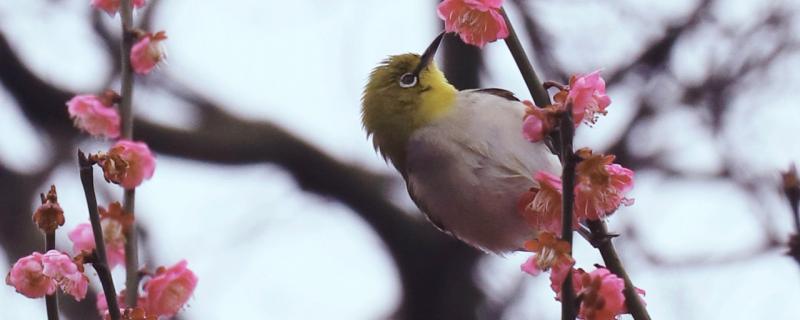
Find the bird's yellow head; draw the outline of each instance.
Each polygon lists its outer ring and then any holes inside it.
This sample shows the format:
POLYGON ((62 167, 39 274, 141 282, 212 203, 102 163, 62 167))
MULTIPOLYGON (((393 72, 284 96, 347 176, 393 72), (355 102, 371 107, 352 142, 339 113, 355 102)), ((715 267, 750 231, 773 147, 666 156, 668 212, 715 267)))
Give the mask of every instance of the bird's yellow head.
POLYGON ((444 34, 440 34, 422 55, 406 54, 391 56, 374 69, 362 96, 362 122, 368 134, 372 136, 374 145, 384 157, 388 157, 400 172, 404 173, 406 146, 411 134, 416 130, 444 115, 452 108, 457 91, 447 80, 432 60, 444 34))

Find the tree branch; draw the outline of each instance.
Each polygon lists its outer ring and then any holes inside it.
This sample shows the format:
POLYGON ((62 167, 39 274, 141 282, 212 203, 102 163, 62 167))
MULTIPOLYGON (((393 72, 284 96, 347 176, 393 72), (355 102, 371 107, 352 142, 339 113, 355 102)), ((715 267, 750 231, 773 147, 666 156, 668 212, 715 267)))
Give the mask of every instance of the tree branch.
POLYGON ((110 316, 112 320, 120 320, 120 311, 117 302, 116 291, 108 265, 104 238, 99 215, 93 179, 93 163, 87 159, 83 152, 78 150, 78 159, 80 176, 87 204, 89 218, 95 243, 94 257, 91 262, 97 272, 103 288, 110 316))

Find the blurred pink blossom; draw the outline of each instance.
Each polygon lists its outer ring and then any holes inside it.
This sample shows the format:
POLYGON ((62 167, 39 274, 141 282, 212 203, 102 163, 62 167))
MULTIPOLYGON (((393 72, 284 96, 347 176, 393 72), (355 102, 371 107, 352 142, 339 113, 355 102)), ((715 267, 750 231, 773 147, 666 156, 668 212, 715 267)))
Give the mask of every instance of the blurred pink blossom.
MULTIPOLYGON (((118 12, 121 5, 121 0, 91 0, 91 6, 97 9, 105 11, 109 16, 114 16, 118 12)), ((146 0, 132 0, 132 5, 136 8, 140 8, 144 6, 146 0)))
POLYGON ((112 218, 101 218, 101 224, 104 236, 104 241, 106 245, 106 253, 109 266, 112 270, 116 266, 125 265, 125 239, 121 222, 112 218))
POLYGON ((77 255, 83 251, 90 252, 94 250, 95 246, 94 238, 92 229, 90 223, 83 223, 76 226, 73 230, 68 233, 68 237, 73 243, 73 253, 77 255))
POLYGON ((569 272, 573 272, 573 286, 577 285, 576 284, 575 273, 575 269, 573 268, 574 262, 573 260, 571 264, 565 263, 561 263, 553 265, 550 274, 551 288, 556 294, 556 300, 561 300, 561 293, 563 288, 563 284, 569 272))
MULTIPOLYGON (((156 320, 156 317, 147 317, 142 310, 128 308, 125 302, 125 291, 124 289, 116 295, 117 299, 117 303, 124 320, 130 319, 133 320, 156 320), (124 315, 129 314, 134 310, 138 310, 139 316, 127 317, 124 315)), ((97 294, 96 303, 96 307, 99 314, 104 320, 112 320, 108 309, 108 305, 104 291, 97 294)), ((137 301, 137 306, 141 306, 144 305, 146 300, 141 297, 137 301)))
POLYGON ((42 261, 43 254, 34 251, 31 255, 20 258, 12 267, 6 278, 6 284, 14 287, 17 292, 29 298, 39 298, 54 293, 56 289, 56 282, 51 278, 43 274, 44 267, 42 261))
POLYGON ((191 296, 196 286, 198 279, 194 273, 187 268, 187 262, 184 259, 168 269, 163 268, 159 268, 156 275, 144 284, 145 296, 144 309, 148 315, 161 316, 174 316, 183 306, 191 296))
POLYGON ((624 288, 624 281, 605 268, 600 267, 590 273, 586 273, 583 269, 578 269, 573 275, 576 294, 582 297, 578 313, 578 317, 582 319, 601 320, 614 320, 620 315, 626 312, 625 299, 623 292, 624 288))
MULTIPOLYGON (((106 251, 108 266, 111 269, 120 265, 124 265, 125 261, 124 250, 124 236, 122 232, 122 224, 113 218, 101 217, 101 224, 104 235, 103 237, 106 245, 106 251)), ((88 223, 82 223, 68 233, 68 237, 73 243, 73 253, 78 255, 81 251, 92 252, 95 248, 95 243, 91 225, 88 223)))
POLYGON ((165 50, 161 42, 167 38, 165 32, 161 31, 154 34, 147 34, 143 36, 133 45, 130 56, 132 68, 137 74, 148 74, 158 63, 166 58, 165 50))
POLYGON ((439 17, 445 21, 445 32, 456 32, 465 43, 477 46, 482 48, 486 43, 491 42, 508 37, 509 31, 503 17, 500 12, 503 0, 445 0, 440 3, 437 8, 437 12, 439 17))
POLYGON ((105 105, 99 97, 92 95, 77 95, 67 102, 68 110, 70 116, 73 120, 76 127, 88 133, 93 136, 97 136, 109 138, 117 138, 120 133, 120 118, 116 109, 110 105, 105 105))

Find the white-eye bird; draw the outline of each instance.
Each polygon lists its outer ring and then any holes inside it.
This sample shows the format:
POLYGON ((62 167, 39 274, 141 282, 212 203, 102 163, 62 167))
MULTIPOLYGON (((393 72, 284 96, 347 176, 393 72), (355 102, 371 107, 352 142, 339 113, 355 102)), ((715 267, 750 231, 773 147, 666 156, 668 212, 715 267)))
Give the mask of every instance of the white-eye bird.
POLYGON ((389 159, 406 181, 408 192, 415 203, 438 228, 453 235, 469 244, 487 251, 501 253, 521 248, 525 240, 535 237, 536 231, 529 227, 517 211, 517 204, 522 193, 538 185, 533 177, 540 169, 559 175, 561 166, 558 160, 543 143, 531 143, 523 138, 522 127, 525 105, 517 100, 512 93, 500 89, 456 90, 435 65, 433 58, 444 34, 438 36, 422 55, 406 54, 391 56, 374 69, 364 90, 362 101, 362 122, 376 149, 385 157, 389 159))

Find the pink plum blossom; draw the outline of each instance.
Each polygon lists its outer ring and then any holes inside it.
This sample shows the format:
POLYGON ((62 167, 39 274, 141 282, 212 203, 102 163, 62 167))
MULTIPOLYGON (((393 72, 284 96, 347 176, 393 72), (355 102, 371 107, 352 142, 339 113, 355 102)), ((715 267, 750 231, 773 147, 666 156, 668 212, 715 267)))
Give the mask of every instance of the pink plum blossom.
POLYGON ((613 163, 614 155, 592 155, 591 150, 585 148, 578 151, 578 155, 583 159, 576 167, 575 208, 576 214, 580 219, 600 220, 613 212, 621 205, 633 205, 633 199, 624 196, 633 188, 633 179, 634 171, 613 163))
POLYGON ((620 315, 626 312, 625 299, 623 292, 624 288, 624 281, 607 269, 600 267, 588 274, 580 268, 573 274, 576 294, 582 297, 580 307, 578 313, 578 317, 582 319, 601 320, 614 320, 620 315))
POLYGON ((465 43, 477 46, 482 48, 486 43, 491 42, 508 37, 509 31, 504 19, 500 12, 503 0, 445 0, 440 3, 437 8, 437 12, 439 17, 445 21, 445 32, 456 32, 465 43))
POLYGON ((570 244, 557 238, 554 233, 545 231, 539 233, 537 239, 527 241, 524 245, 524 249, 534 253, 521 267, 521 270, 527 273, 535 276, 539 274, 543 271, 554 269, 560 269, 564 267, 570 268, 575 262, 571 255, 571 248, 570 244))
POLYGON ((573 120, 576 126, 583 121, 592 124, 596 122, 598 115, 604 115, 607 113, 606 108, 610 105, 611 101, 606 94, 605 81, 600 75, 600 69, 585 75, 573 76, 570 80, 570 87, 567 96, 567 103, 572 103, 573 120))
MULTIPOLYGON (((623 291, 625 287, 624 280, 612 273, 604 267, 597 265, 597 269, 589 273, 581 269, 575 269, 565 264, 553 267, 551 274, 551 287, 557 295, 556 299, 560 300, 562 285, 566 278, 568 272, 572 272, 572 284, 577 296, 581 298, 577 318, 589 320, 615 320, 620 315, 628 312, 625 303, 625 297, 623 291)), ((635 287, 636 292, 641 296, 645 295, 645 291, 635 287)))
POLYGON ((90 252, 94 250, 95 246, 94 238, 92 229, 90 223, 83 223, 76 226, 73 230, 68 233, 68 237, 73 243, 73 253, 78 254, 83 251, 90 252))
POLYGON ((526 116, 523 122, 523 136, 528 140, 532 142, 538 142, 543 140, 545 136, 546 130, 545 131, 544 121, 540 118, 536 116, 526 116))
MULTIPOLYGON (((111 269, 120 265, 124 265, 125 260, 124 249, 125 240, 122 231, 122 224, 113 218, 101 217, 101 224, 103 231, 103 236, 106 246, 106 253, 108 265, 111 269)), ((90 252, 95 249, 95 244, 94 237, 90 223, 82 223, 69 232, 68 237, 73 243, 73 250, 74 254, 78 254, 83 251, 90 252)))
POLYGON ((147 144, 141 142, 137 142, 126 140, 120 140, 104 155, 101 158, 100 163, 103 168, 106 180, 120 185, 126 189, 133 189, 140 185, 146 179, 150 179, 154 173, 155 167, 155 159, 147 144))
POLYGON ((78 266, 69 256, 56 250, 51 250, 43 255, 42 259, 43 269, 42 273, 56 281, 59 286, 64 292, 73 296, 76 300, 80 301, 85 297, 88 287, 88 278, 83 273, 82 266, 78 266))
MULTIPOLYGON (((119 10, 121 5, 121 0, 91 0, 91 6, 97 9, 105 11, 108 15, 113 17, 119 10)), ((132 5, 136 8, 141 8, 146 4, 146 0, 132 0, 132 5)))
POLYGON ((524 193, 520 199, 519 205, 519 209, 526 222, 532 227, 541 231, 548 231, 560 236, 562 231, 561 228, 561 214, 562 206, 561 202, 562 186, 560 178, 548 172, 543 171, 539 171, 534 178, 539 184, 539 188, 534 188, 524 193))
POLYGON ((564 282, 566 281, 567 275, 571 272, 573 272, 573 286, 575 286, 576 281, 574 273, 575 269, 573 268, 574 262, 573 260, 572 264, 563 263, 555 264, 552 266, 550 274, 551 288, 556 294, 556 300, 561 300, 561 294, 563 287, 564 282))
POLYGON ((196 286, 198 279, 194 273, 187 268, 187 262, 183 260, 169 268, 159 268, 156 275, 143 285, 146 294, 143 306, 148 315, 163 316, 174 316, 183 306, 191 296, 196 286))
POLYGON ((54 280, 43 273, 44 267, 42 261, 43 254, 34 251, 31 255, 20 258, 12 267, 5 280, 7 284, 14 287, 17 292, 29 298, 39 298, 48 295, 53 294, 57 288, 54 280))
POLYGON ((113 268, 117 266, 125 265, 125 238, 123 232, 123 227, 120 221, 110 218, 102 218, 101 221, 104 237, 104 241, 106 245, 106 252, 109 268, 113 268))
POLYGON ((158 63, 166 58, 165 51, 161 42, 167 38, 165 32, 161 31, 154 34, 147 34, 143 36, 133 45, 130 56, 132 68, 137 74, 148 74, 158 63))
POLYGON ((70 116, 73 120, 76 127, 94 136, 110 138, 117 138, 120 133, 120 118, 117 111, 113 106, 104 104, 101 98, 93 95, 77 95, 67 102, 68 110, 70 116))
POLYGON ((523 136, 528 140, 532 142, 540 142, 552 128, 545 111, 537 107, 529 100, 524 100, 522 103, 526 105, 526 114, 524 118, 522 127, 523 131, 523 136))
POLYGON ((555 105, 551 105, 544 108, 540 108, 536 106, 529 100, 524 100, 522 103, 526 105, 523 123, 523 136, 528 140, 532 142, 537 142, 541 141, 553 130, 556 125, 558 120, 557 118, 560 111, 559 106, 555 105))

